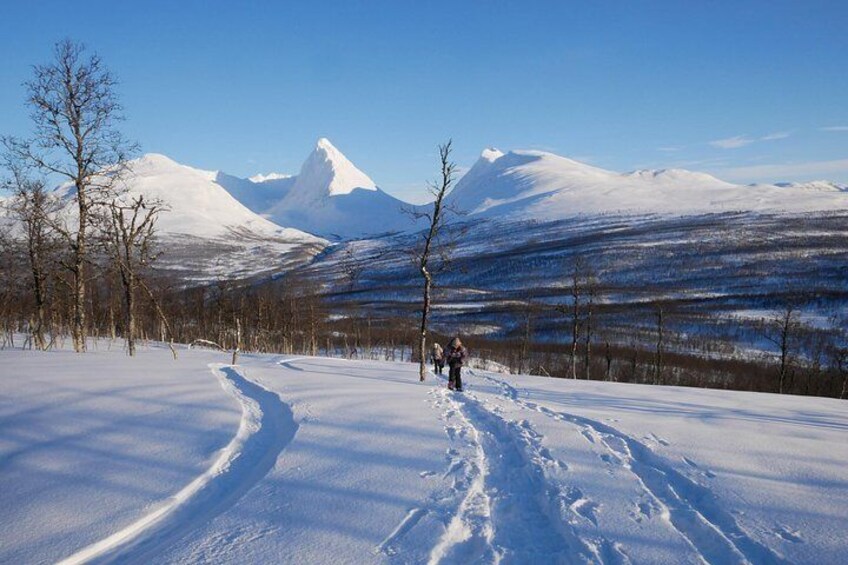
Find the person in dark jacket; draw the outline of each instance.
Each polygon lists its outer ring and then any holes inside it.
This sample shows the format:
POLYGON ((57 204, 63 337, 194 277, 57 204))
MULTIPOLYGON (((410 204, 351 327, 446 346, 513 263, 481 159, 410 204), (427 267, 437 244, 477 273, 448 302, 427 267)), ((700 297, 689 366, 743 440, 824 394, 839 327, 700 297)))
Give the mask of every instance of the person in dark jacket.
POLYGON ((450 390, 462 391, 461 369, 468 354, 467 349, 463 346, 459 337, 455 337, 450 343, 445 353, 445 359, 449 367, 449 375, 448 386, 450 390))

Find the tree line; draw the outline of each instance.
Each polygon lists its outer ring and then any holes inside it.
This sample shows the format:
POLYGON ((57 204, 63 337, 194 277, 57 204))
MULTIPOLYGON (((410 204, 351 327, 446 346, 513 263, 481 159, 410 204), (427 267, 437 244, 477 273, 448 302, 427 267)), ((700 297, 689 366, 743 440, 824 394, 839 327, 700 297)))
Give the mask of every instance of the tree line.
MULTIPOLYGON (((69 336, 74 351, 85 352, 89 337, 123 338, 128 355, 135 355, 138 340, 193 344, 231 350, 233 363, 241 351, 338 355, 419 362, 419 379, 425 379, 429 338, 448 340, 449 336, 431 332, 431 309, 438 276, 450 267, 450 250, 454 244, 445 197, 453 186, 456 170, 450 141, 439 147, 439 176, 431 186, 434 202, 415 218, 428 220, 409 256, 422 280, 417 330, 405 318, 372 318, 358 314, 341 315, 308 281, 293 273, 279 280, 253 286, 224 279, 192 289, 154 269, 162 250, 156 238, 156 221, 166 204, 126 191, 127 161, 138 149, 117 128, 123 118, 114 77, 96 54, 88 54, 83 45, 67 40, 56 44, 52 62, 33 67, 33 78, 25 84, 33 129, 30 138, 2 137, 3 187, 9 196, 2 201, 8 223, 0 225, 0 313, 4 344, 14 344, 15 334, 26 334, 24 346, 46 351, 69 336), (57 181, 64 183, 59 191, 46 188, 57 181)), ((578 255, 563 276, 562 299, 552 308, 563 325, 563 345, 534 340, 534 319, 546 306, 528 305, 516 338, 492 342, 482 339, 476 353, 515 372, 586 379, 739 388, 848 397, 848 350, 844 332, 836 324, 825 343, 805 347, 798 303, 791 300, 774 319, 762 321, 762 336, 778 353, 772 363, 701 359, 679 354, 669 343, 669 309, 661 300, 653 304, 645 332, 653 337, 650 349, 600 332, 598 311, 603 302, 601 276, 589 261, 578 255), (809 386, 813 374, 829 386, 809 386)), ((361 274, 362 266, 349 246, 342 265, 351 286, 361 274)))

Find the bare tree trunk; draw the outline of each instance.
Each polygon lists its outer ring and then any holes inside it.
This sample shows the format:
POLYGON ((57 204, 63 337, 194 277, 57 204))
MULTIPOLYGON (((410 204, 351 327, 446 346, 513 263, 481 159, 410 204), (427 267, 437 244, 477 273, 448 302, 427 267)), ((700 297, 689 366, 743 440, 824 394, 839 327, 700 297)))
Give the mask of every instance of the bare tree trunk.
POLYGON ((582 260, 578 256, 574 263, 572 275, 571 294, 571 343, 570 360, 571 362, 570 375, 572 379, 577 379, 577 352, 579 339, 580 325, 580 298, 582 291, 581 284, 582 260))
POLYGON ((432 278, 425 265, 421 267, 421 273, 425 280, 423 292, 423 296, 421 320, 418 352, 419 350, 419 380, 423 382, 426 374, 427 328, 429 313, 430 315, 431 299, 430 295, 432 284, 432 278))
POLYGON ((73 255, 71 271, 73 288, 73 302, 72 339, 75 352, 84 352, 86 348, 86 313, 85 309, 86 289, 86 274, 87 246, 86 233, 88 229, 88 213, 84 185, 80 191, 80 183, 77 183, 77 199, 79 203, 79 221, 75 244, 73 248, 73 255))
POLYGON ((611 381, 611 369, 613 358, 612 360, 611 345, 609 340, 605 340, 605 358, 606 364, 605 377, 605 381, 611 381))
POLYGON ((525 371, 529 371, 529 357, 532 328, 532 318, 530 313, 528 312, 526 316, 523 336, 521 346, 519 353, 518 366, 518 373, 524 373, 525 371))
POLYGON ((592 328, 593 300, 591 290, 589 294, 589 299, 587 303, 586 324, 585 349, 584 354, 584 379, 589 381, 591 374, 591 350, 592 328))
POLYGON ((238 356, 241 348, 242 332, 240 317, 236 317, 236 333, 235 346, 232 353, 232 360, 231 364, 233 365, 237 364, 238 356))
POLYGON ((439 147, 441 170, 441 178, 438 184, 434 184, 431 188, 434 195, 433 210, 429 215, 430 224, 423 241, 423 247, 417 258, 419 271, 424 279, 420 329, 418 349, 419 355, 419 380, 424 382, 426 373, 426 362, 428 321, 431 307, 431 293, 433 282, 433 275, 429 268, 430 258, 437 239, 443 225, 443 200, 453 181, 455 165, 450 159, 452 142, 450 140, 445 144, 439 147))
POLYGON ((135 281, 133 276, 129 275, 128 280, 124 287, 125 303, 127 309, 126 318, 126 338, 128 353, 130 356, 134 356, 136 352, 136 326, 135 303, 135 281))
POLYGON ((794 304, 790 302, 784 308, 771 322, 771 326, 774 331, 774 335, 769 330, 764 337, 777 346, 779 353, 780 363, 778 377, 778 393, 783 394, 786 390, 786 382, 791 362, 791 356, 792 344, 795 339, 799 324, 797 311, 794 304))
POLYGON ((116 332, 114 310, 114 305, 112 300, 110 300, 109 307, 109 326, 110 340, 115 342, 116 336, 116 332))
POLYGON ((656 313, 656 326, 657 336, 655 356, 654 377, 654 384, 663 384, 662 378, 663 370, 663 366, 664 326, 664 312, 662 306, 658 306, 656 313))
POLYGON ((579 329, 579 307, 577 302, 575 301, 573 306, 572 321, 572 336, 570 358, 570 374, 572 379, 577 379, 577 352, 579 329))
POLYGON ((169 336, 168 346, 175 361, 177 358, 177 353, 173 345, 174 337, 172 328, 164 312, 154 294, 152 291, 143 279, 138 279, 139 286, 144 290, 154 307, 161 321, 167 329, 169 336))
POLYGON ((780 364, 778 390, 779 394, 783 394, 784 392, 785 382, 788 370, 789 337, 789 330, 788 315, 781 329, 780 340, 780 364))
POLYGON ((46 343, 44 335, 46 323, 45 320, 45 275, 42 271, 43 267, 40 254, 31 250, 31 257, 30 261, 32 266, 33 288, 35 303, 35 323, 32 332, 33 339, 37 349, 44 351, 46 348, 46 343))
POLYGON ((310 326, 309 341, 309 350, 311 356, 317 356, 318 352, 318 346, 316 330, 316 320, 314 308, 314 305, 310 303, 309 310, 310 319, 309 322, 310 326))

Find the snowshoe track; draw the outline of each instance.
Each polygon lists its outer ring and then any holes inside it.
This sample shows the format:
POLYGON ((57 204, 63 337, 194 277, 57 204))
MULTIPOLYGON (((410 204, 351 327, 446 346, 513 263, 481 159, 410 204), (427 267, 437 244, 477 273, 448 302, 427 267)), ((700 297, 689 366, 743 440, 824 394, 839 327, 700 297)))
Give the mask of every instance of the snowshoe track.
POLYGON ((237 434, 222 451, 211 467, 151 512, 118 532, 77 552, 61 561, 60 565, 87 563, 153 563, 161 551, 232 506, 273 468, 279 455, 294 437, 298 427, 289 408, 277 394, 249 380, 232 366, 213 364, 209 367, 219 379, 223 388, 238 400, 242 407, 242 415, 237 434))
MULTIPOLYGON (((555 411, 530 401, 523 400, 516 389, 507 383, 487 375, 474 374, 496 385, 505 399, 527 409, 533 410, 555 420, 577 426, 588 443, 603 446, 607 452, 602 458, 607 464, 633 473, 652 502, 659 507, 661 515, 688 543, 702 560, 708 563, 742 563, 785 564, 786 560, 752 538, 741 529, 732 515, 722 509, 715 496, 709 489, 693 481, 678 471, 668 462, 638 440, 605 423, 565 412, 555 411)), ((688 465, 693 466, 694 462, 687 460, 688 465)))
POLYGON ((474 395, 467 393, 457 396, 442 389, 434 392, 448 402, 450 407, 445 413, 446 418, 460 417, 464 436, 473 448, 474 460, 465 462, 467 488, 441 539, 431 552, 430 563, 474 562, 511 563, 630 563, 619 546, 601 537, 581 538, 572 524, 580 520, 592 522, 595 505, 576 488, 561 490, 550 477, 568 471, 568 465, 554 458, 540 443, 540 437, 527 421, 515 422, 507 421, 474 395))

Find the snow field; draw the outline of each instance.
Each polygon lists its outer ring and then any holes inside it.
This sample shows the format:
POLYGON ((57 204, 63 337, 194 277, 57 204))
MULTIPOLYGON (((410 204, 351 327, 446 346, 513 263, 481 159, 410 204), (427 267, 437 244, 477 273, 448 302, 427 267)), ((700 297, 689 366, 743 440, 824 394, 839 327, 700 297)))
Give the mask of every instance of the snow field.
POLYGON ((237 367, 221 365, 223 354, 185 351, 176 364, 154 349, 131 361, 117 351, 85 355, 0 352, 2 386, 15 401, 0 403, 0 430, 0 480, 12 487, 0 493, 0 561, 47 562, 71 556, 70 562, 174 563, 317 562, 350 563, 837 563, 848 550, 848 537, 842 526, 847 518, 848 404, 828 399, 546 379, 466 370, 466 393, 449 393, 440 378, 418 384, 415 365, 245 354, 237 367), (81 411, 69 409, 62 385, 85 397, 85 409, 122 434, 103 451, 88 456, 88 450, 103 444, 104 433, 95 428, 68 438, 58 429, 38 436, 22 433, 47 421, 72 428, 81 411), (120 454, 145 448, 138 468, 123 469, 125 483, 111 488, 120 454), (45 466, 69 467, 86 456, 90 466, 59 476, 39 476, 45 466), (179 463, 181 474, 151 473, 145 453, 156 466, 179 463), (143 496, 124 493, 127 484, 150 483, 143 496), (140 388, 129 397, 122 375, 129 375, 140 388), (62 495, 30 500, 31 493, 47 489, 62 495), (152 437, 146 433, 155 423, 168 431, 152 437), (210 427, 205 442, 199 428, 210 427))
POLYGON ((128 359, 118 345, 110 352, 100 343, 100 349, 81 356, 65 351, 42 353, 0 350, 0 519, 0 563, 53 563, 113 534, 156 509, 207 470, 219 452, 233 439, 240 424, 240 408, 235 399, 228 395, 206 365, 214 359, 204 353, 184 351, 178 361, 171 360, 168 350, 145 351, 136 359, 128 359))

